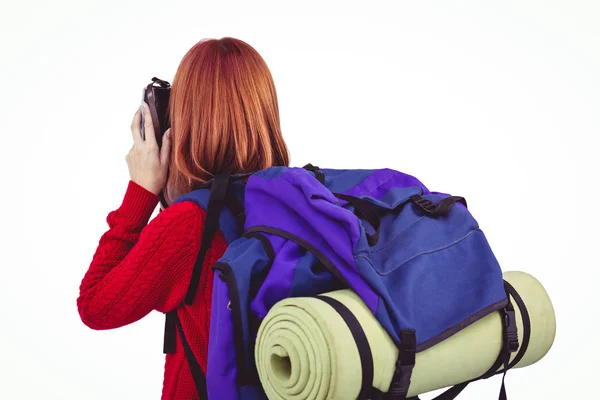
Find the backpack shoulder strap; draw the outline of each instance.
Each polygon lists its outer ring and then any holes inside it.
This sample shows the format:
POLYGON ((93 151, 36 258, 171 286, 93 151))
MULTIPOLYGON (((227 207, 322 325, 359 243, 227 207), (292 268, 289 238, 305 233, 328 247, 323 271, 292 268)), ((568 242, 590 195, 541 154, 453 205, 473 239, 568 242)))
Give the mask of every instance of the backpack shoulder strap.
MULTIPOLYGON (((219 226, 219 219, 226 202, 227 195, 229 184, 229 174, 222 174, 215 177, 211 187, 206 208, 206 216, 202 234, 200 248, 192 271, 192 275, 189 283, 184 302, 185 304, 190 305, 193 303, 197 290, 204 262, 204 260, 219 226)), ((198 362, 195 358, 183 331, 183 327, 175 309, 165 314, 165 326, 163 351, 166 355, 175 352, 176 340, 176 333, 178 330, 184 349, 186 358, 197 390, 200 398, 207 398, 206 378, 204 373, 198 362)), ((180 200, 187 200, 187 198, 183 198, 180 200)))
POLYGON ((195 297, 205 257, 212 242, 219 225, 219 219, 225 204, 229 182, 229 174, 227 173, 216 176, 211 188, 206 211, 206 217, 203 230, 200 247, 192 273, 185 299, 185 304, 191 305, 195 297))

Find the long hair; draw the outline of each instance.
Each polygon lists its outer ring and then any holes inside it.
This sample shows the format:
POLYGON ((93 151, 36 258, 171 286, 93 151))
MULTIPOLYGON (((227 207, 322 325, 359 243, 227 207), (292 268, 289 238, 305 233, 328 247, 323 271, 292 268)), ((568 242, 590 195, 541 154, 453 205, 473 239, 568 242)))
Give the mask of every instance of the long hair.
POLYGON ((289 154, 281 132, 277 95, 271 74, 265 62, 255 49, 241 40, 227 37, 220 39, 205 39, 193 46, 182 59, 173 81, 169 105, 172 134, 172 149, 168 181, 165 191, 166 200, 169 204, 177 197, 192 190, 221 172, 239 173, 256 171, 273 166, 288 166, 289 154))

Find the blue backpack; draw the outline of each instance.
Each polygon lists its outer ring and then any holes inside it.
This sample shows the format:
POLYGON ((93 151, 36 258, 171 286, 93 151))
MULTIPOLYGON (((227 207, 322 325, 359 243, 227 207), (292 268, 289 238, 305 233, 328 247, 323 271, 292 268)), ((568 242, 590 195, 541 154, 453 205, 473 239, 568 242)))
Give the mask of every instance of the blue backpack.
MULTIPOLYGON (((521 359, 527 347, 528 331, 519 350, 515 313, 507 293, 512 294, 520 307, 524 307, 513 287, 503 280, 501 269, 483 233, 467 208, 464 198, 430 191, 415 177, 390 169, 360 170, 320 169, 309 164, 303 168, 275 167, 251 174, 217 176, 199 189, 182 196, 176 201, 194 201, 207 212, 200 249, 185 300, 186 304, 192 304, 198 285, 203 261, 218 228, 224 236, 229 247, 215 265, 207 370, 205 375, 194 357, 175 312, 166 313, 165 352, 174 351, 175 331, 179 333, 201 399, 252 400, 265 398, 254 362, 254 345, 260 323, 274 304, 288 297, 314 296, 342 288, 351 288, 357 293, 398 347, 399 355, 389 392, 383 393, 372 387, 373 372, 370 354, 369 344, 359 343, 364 377, 359 399, 405 400, 407 395, 416 354, 436 344, 490 313, 501 312, 504 317, 504 347, 495 364, 480 379, 504 373, 521 359), (510 354, 518 350, 519 354, 510 362, 510 354)), ((466 381, 435 398, 441 400, 454 399, 466 386, 466 381)), ((506 399, 503 376, 500 398, 506 399)))

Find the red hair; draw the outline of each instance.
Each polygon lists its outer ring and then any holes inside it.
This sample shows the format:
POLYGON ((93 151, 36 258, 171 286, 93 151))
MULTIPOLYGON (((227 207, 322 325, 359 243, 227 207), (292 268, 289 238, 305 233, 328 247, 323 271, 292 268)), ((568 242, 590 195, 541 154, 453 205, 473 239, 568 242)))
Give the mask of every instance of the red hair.
POLYGON ((170 203, 178 196, 188 192, 220 172, 253 172, 273 166, 288 166, 289 154, 281 133, 277 95, 271 74, 265 62, 255 49, 243 41, 229 37, 220 39, 205 39, 194 45, 182 59, 172 84, 169 109, 172 132, 172 150, 168 183, 165 191, 166 199, 170 203))

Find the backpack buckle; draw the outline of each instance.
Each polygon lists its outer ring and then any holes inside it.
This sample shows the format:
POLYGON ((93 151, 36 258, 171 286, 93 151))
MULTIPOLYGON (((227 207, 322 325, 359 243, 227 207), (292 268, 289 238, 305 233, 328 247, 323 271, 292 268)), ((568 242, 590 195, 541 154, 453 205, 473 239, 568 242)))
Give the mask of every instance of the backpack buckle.
POLYGON ((397 361, 395 366, 396 368, 393 376, 392 381, 388 390, 386 400, 396 400, 405 399, 411 382, 411 378, 414 365, 404 365, 397 361))
POLYGON ((415 195, 411 197, 411 201, 416 205, 424 212, 427 214, 433 214, 437 211, 437 207, 434 203, 429 200, 424 198, 419 195, 415 195))
POLYGON ((518 333, 517 328, 515 311, 511 304, 511 307, 505 308, 504 313, 505 337, 505 344, 506 348, 510 353, 518 351, 519 347, 518 333))

